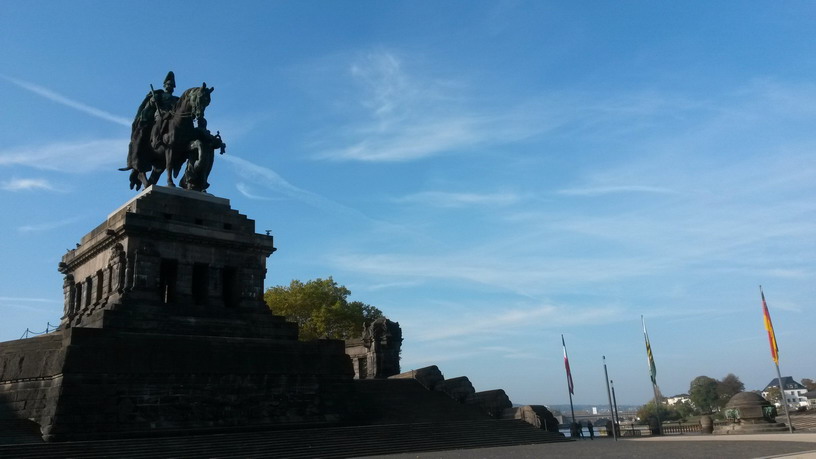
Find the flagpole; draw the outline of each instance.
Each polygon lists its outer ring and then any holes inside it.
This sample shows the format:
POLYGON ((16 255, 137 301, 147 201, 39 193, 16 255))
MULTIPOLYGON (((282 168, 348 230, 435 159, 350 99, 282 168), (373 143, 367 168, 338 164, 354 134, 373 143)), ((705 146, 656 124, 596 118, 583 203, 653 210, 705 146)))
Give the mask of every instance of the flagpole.
POLYGON ((781 400, 784 407, 790 433, 793 433, 793 429, 791 419, 789 413, 787 402, 784 391, 780 369, 778 364, 779 363, 775 364, 776 370, 778 376, 778 380, 780 391, 781 400))
POLYGON ((612 402, 612 398, 610 388, 610 384, 605 357, 606 356, 602 356, 603 362, 607 392, 608 398, 609 400, 610 414, 612 418, 613 430, 613 437, 617 442, 617 435, 615 431, 615 416, 612 402))
POLYGON ((777 374, 780 394, 782 404, 784 407, 790 433, 793 433, 793 429, 787 402, 784 391, 781 374, 778 362, 778 345, 775 336, 775 334, 767 305, 761 285, 759 285, 763 308, 763 313, 766 331, 768 332, 769 342, 771 350, 771 354, 774 361, 777 374))
POLYGON ((661 405, 658 395, 659 391, 656 384, 653 384, 653 388, 655 405, 656 417, 657 419, 658 435, 662 435, 662 422, 660 417, 659 406, 661 405))
POLYGON ((571 412, 571 416, 572 420, 571 423, 575 423, 576 422, 575 417, 573 403, 572 393, 570 391, 569 396, 571 412))
POLYGON ((662 436, 662 422, 660 416, 659 408, 660 404, 658 395, 659 391, 656 382, 656 370, 647 331, 646 332, 645 320, 642 314, 641 316, 642 324, 646 348, 647 354, 647 358, 650 370, 650 378, 652 383, 653 389, 655 409, 655 414, 657 421, 658 434, 662 436))
POLYGON ((570 404, 572 423, 576 422, 575 417, 574 411, 573 400, 572 396, 574 391, 572 378, 567 353, 565 342, 563 334, 561 335, 564 355, 565 367, 568 388, 570 404))

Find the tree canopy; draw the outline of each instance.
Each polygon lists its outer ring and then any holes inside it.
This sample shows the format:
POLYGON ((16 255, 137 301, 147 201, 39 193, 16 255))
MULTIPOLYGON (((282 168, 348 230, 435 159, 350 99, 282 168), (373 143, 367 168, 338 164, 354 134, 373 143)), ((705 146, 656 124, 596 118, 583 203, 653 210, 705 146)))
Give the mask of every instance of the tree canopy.
POLYGON ((811 391, 816 390, 816 381, 813 380, 809 378, 803 378, 801 381, 802 385, 806 387, 808 391, 811 391))
POLYGON ((720 396, 721 405, 723 406, 736 394, 744 391, 745 387, 738 377, 732 373, 730 373, 718 382, 717 390, 720 396))
POLYGON ((690 382, 689 396, 695 407, 703 413, 710 413, 716 410, 719 406, 720 396, 718 392, 718 380, 705 376, 699 376, 690 382))
POLYGON ((639 408, 637 412, 637 416, 640 421, 648 424, 649 418, 658 417, 661 422, 678 420, 684 417, 674 406, 668 405, 661 403, 655 408, 654 399, 639 408))
POLYGON ((273 314, 286 317, 290 321, 298 324, 300 340, 310 340, 323 338, 348 339, 361 336, 364 322, 369 322, 384 316, 378 308, 358 301, 349 302, 347 298, 351 293, 349 289, 336 283, 331 276, 327 279, 315 279, 305 283, 293 279, 288 286, 277 286, 269 288, 264 295, 264 299, 273 314))
POLYGON ((691 381, 690 385, 689 394, 692 403, 698 412, 705 413, 710 413, 719 410, 724 407, 731 398, 738 393, 744 391, 744 385, 738 377, 731 372, 721 380, 717 380, 707 376, 700 376, 691 381))

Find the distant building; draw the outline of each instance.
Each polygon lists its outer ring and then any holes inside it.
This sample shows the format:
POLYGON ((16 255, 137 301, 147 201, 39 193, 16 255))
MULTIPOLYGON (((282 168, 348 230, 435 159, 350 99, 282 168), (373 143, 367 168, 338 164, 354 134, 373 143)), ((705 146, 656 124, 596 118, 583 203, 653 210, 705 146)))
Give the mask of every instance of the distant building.
MULTIPOLYGON (((782 377, 783 396, 788 407, 795 409, 799 407, 808 407, 808 398, 804 396, 808 389, 803 385, 795 380, 790 376, 782 377)), ((762 396, 767 399, 769 390, 774 387, 779 388, 779 382, 778 378, 774 378, 762 391, 762 396)), ((781 406, 781 404, 777 401, 773 403, 777 406, 781 406)))
POLYGON ((667 397, 666 400, 667 405, 674 405, 678 403, 690 403, 690 398, 688 394, 679 394, 671 397, 667 397))

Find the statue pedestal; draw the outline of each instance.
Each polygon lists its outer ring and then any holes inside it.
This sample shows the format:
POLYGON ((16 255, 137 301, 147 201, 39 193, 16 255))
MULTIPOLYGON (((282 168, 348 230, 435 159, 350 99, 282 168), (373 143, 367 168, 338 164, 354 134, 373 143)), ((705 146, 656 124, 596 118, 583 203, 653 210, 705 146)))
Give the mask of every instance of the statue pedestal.
POLYGON ((0 406, 8 414, 37 422, 47 440, 74 440, 181 431, 222 430, 290 425, 323 425, 341 421, 347 413, 344 400, 354 373, 341 340, 297 341, 297 326, 271 314, 262 300, 266 258, 275 251, 272 236, 256 234, 254 221, 230 208, 228 200, 197 192, 152 186, 124 204, 63 257, 59 267, 64 276, 65 313, 59 331, 39 337, 0 344, 0 406))
POLYGON ((732 397, 725 406, 726 417, 732 422, 717 427, 717 433, 726 434, 745 434, 788 431, 787 425, 776 422, 776 408, 758 394, 750 392, 740 392, 732 397))

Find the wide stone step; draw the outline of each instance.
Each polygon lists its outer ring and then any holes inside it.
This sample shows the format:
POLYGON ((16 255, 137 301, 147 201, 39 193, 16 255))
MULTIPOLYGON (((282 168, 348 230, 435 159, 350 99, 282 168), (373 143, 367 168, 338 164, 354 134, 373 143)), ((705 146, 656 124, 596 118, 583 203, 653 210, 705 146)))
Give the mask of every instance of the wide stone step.
POLYGON ((357 397, 356 406, 361 410, 366 424, 401 424, 421 422, 431 422, 440 423, 445 422, 493 419, 477 407, 462 404, 452 399, 442 392, 428 390, 417 381, 410 379, 390 379, 386 380, 364 380, 354 381, 357 397))
POLYGON ((0 445, 9 444, 38 443, 42 442, 39 429, 39 425, 31 421, 14 419, 4 419, 0 418, 0 445))
POLYGON ((295 458, 344 458, 397 453, 492 447, 567 441, 563 436, 537 429, 522 421, 508 420, 484 420, 442 423, 398 424, 357 427, 266 431, 172 437, 98 441, 16 445, 0 446, 0 457, 27 458, 94 458, 111 457, 141 459, 174 457, 197 458, 240 458, 244 457, 295 458))

